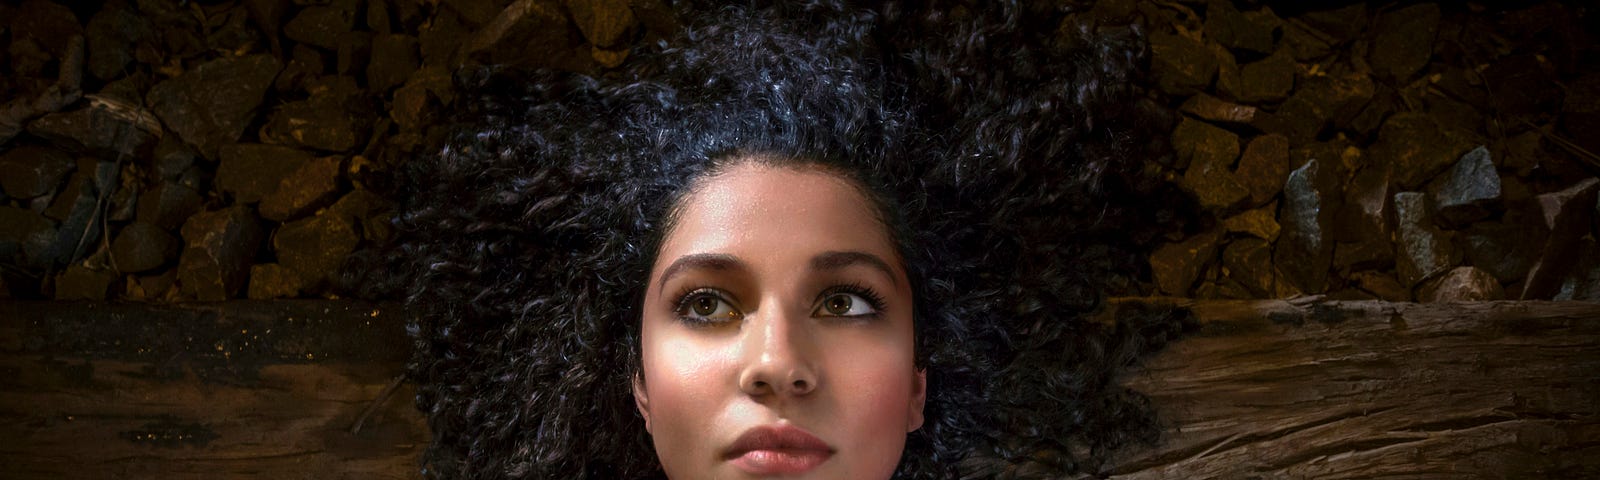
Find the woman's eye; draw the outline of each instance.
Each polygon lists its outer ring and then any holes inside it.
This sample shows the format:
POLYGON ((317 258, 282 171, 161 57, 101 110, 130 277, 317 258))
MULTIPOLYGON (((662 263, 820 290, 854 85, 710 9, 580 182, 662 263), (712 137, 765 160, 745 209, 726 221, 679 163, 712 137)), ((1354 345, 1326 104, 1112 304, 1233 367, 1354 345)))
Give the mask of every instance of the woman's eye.
POLYGON ((825 297, 814 314, 818 316, 826 316, 849 317, 870 315, 876 313, 876 309, 872 307, 871 303, 859 295, 851 293, 834 293, 825 297))
POLYGON ((741 314, 731 306, 729 302, 714 294, 708 293, 698 293, 692 295, 684 300, 676 313, 684 319, 703 323, 719 322, 738 319, 741 314))

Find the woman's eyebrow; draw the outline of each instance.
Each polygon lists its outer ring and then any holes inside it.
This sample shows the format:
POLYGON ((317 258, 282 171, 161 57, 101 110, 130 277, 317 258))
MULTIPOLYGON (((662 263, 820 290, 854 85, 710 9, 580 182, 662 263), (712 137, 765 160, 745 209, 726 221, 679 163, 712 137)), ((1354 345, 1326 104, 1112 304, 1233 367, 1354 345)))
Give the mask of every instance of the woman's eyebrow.
POLYGON ((827 271, 842 269, 854 265, 865 265, 881 271, 896 285, 898 285, 898 279, 886 261, 880 257, 870 253, 858 251, 827 251, 814 256, 811 261, 812 270, 827 271))
POLYGON ((716 253, 698 253, 682 256, 677 259, 665 269, 658 283, 658 289, 662 288, 669 279, 690 269, 725 270, 745 269, 743 262, 733 255, 716 253))

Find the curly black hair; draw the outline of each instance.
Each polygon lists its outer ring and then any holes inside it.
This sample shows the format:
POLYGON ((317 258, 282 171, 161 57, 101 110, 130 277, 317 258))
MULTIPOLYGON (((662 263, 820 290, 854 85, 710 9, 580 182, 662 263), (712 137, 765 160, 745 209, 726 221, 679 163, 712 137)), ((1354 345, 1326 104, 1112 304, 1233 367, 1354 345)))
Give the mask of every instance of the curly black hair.
POLYGON ((410 163, 404 176, 395 256, 416 320, 408 327, 417 349, 409 369, 434 437, 422 466, 429 478, 649 478, 663 475, 632 397, 630 378, 639 368, 639 321, 646 280, 675 203, 694 180, 742 158, 816 165, 844 173, 872 195, 897 244, 914 286, 917 363, 928 370, 927 422, 909 437, 896 478, 1039 478, 1073 472, 1101 473, 1112 451, 1157 440, 1159 425, 1145 398, 1116 384, 1117 372, 1182 332, 1183 314, 1158 310, 1113 324, 1091 321, 1111 284, 1143 275, 1145 255, 1161 233, 1184 218, 1173 191, 1145 172, 1144 164, 1165 152, 1165 120, 1135 88, 1145 51, 1138 26, 1097 27, 1066 8, 1037 8, 999 0, 939 5, 816 0, 804 2, 754 2, 738 7, 677 6, 684 27, 672 40, 636 48, 626 65, 603 76, 479 66, 458 73, 459 95, 443 144, 410 163))

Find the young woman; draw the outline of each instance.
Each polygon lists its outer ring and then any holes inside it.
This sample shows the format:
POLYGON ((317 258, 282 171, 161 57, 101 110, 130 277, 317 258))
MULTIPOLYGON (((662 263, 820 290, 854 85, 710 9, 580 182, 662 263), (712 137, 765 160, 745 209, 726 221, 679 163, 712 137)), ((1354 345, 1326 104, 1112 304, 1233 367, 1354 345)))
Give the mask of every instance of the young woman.
POLYGON ((1159 428, 1143 398, 1114 384, 1116 372, 1180 331, 1180 315, 1156 311, 1109 327, 1088 320, 1111 284, 1125 284, 1141 270, 1148 245, 1175 220, 1178 202, 1139 173, 1164 126, 1137 105, 1132 76, 1142 58, 1136 29, 1082 29, 1066 12, 993 1, 937 8, 818 1, 720 8, 682 6, 684 30, 664 46, 637 50, 623 71, 604 77, 487 68, 463 75, 450 136, 411 168, 400 223, 409 303, 416 309, 414 379, 435 438, 423 461, 431 478, 1050 478, 1072 472, 1098 472, 1116 448, 1154 440, 1159 428))

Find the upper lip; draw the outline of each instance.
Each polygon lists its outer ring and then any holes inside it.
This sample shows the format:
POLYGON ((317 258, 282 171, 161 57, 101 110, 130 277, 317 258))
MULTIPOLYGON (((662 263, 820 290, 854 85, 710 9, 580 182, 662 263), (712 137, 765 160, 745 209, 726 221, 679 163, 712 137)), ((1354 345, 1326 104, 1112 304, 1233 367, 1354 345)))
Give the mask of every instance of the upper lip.
POLYGON ((748 430, 738 437, 734 443, 727 450, 726 457, 735 458, 755 450, 811 450, 832 453, 834 449, 817 437, 801 428, 786 424, 756 426, 748 430))

